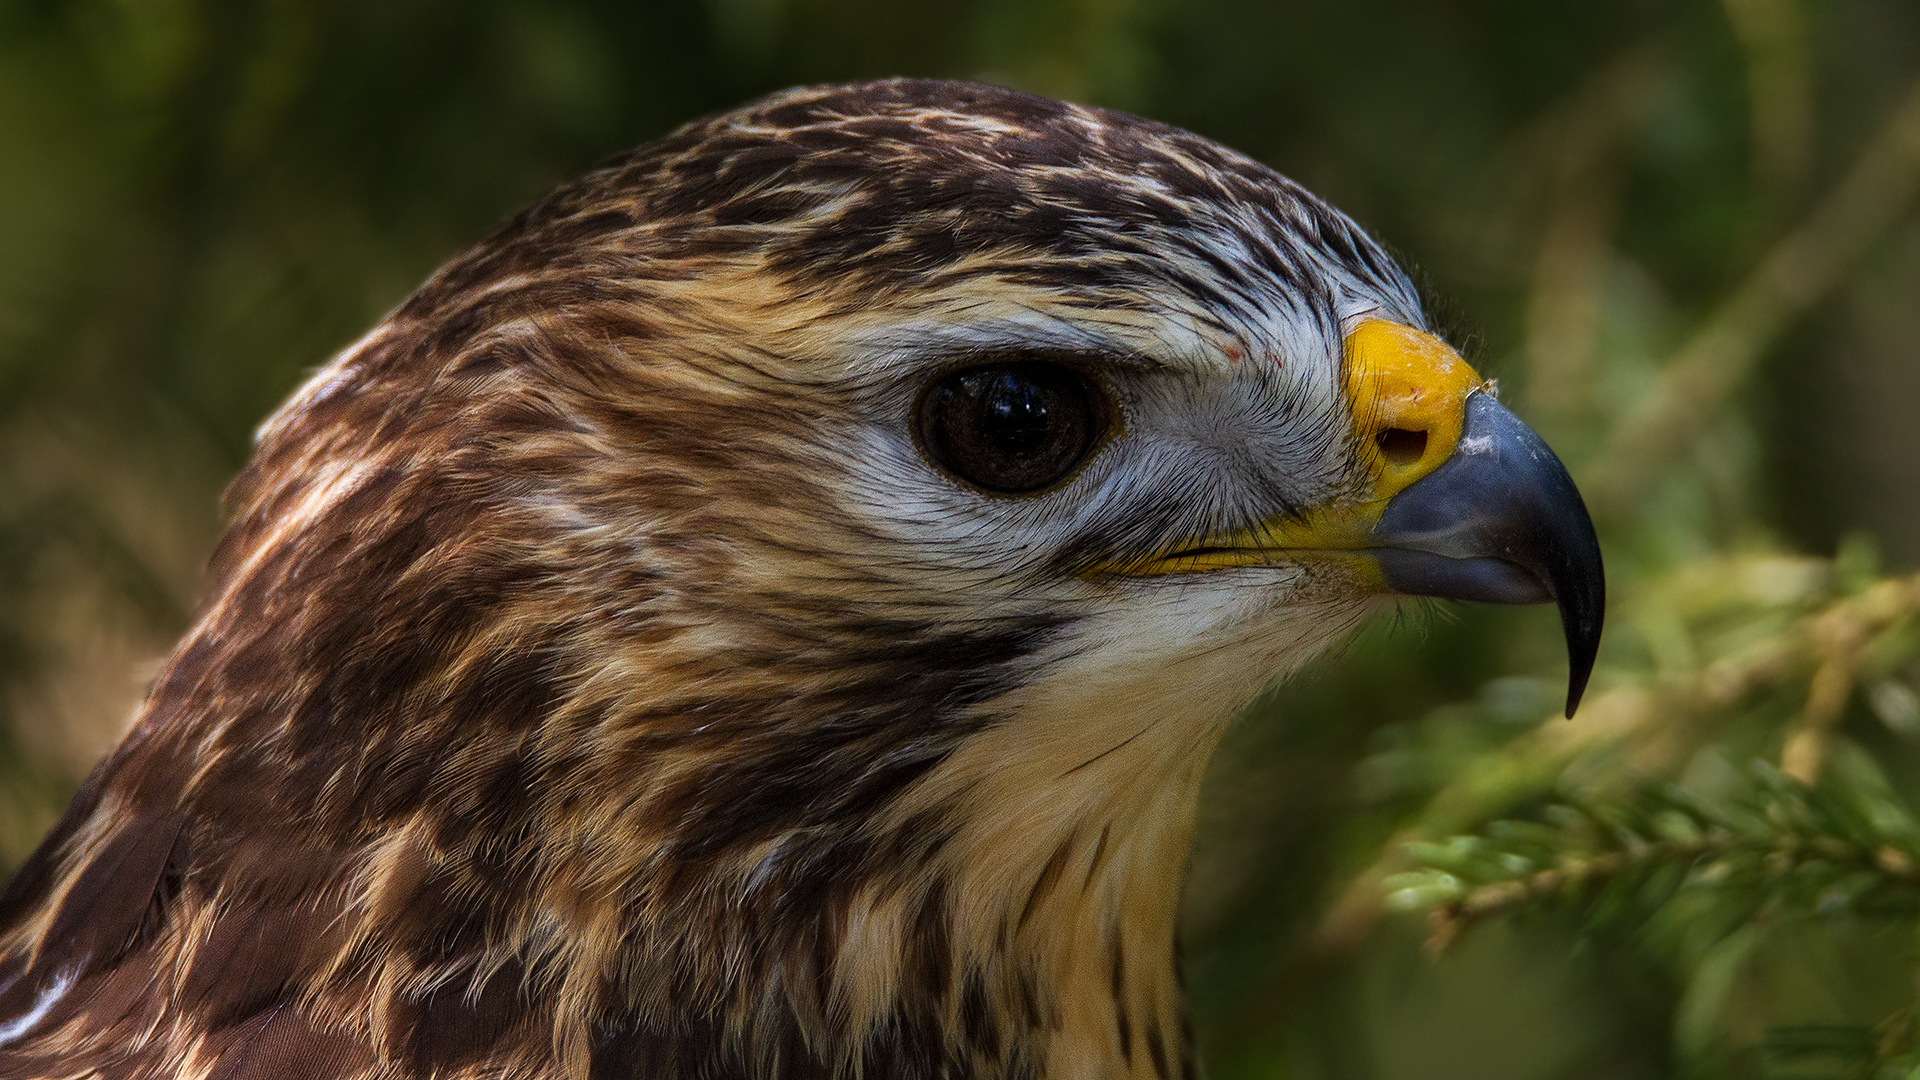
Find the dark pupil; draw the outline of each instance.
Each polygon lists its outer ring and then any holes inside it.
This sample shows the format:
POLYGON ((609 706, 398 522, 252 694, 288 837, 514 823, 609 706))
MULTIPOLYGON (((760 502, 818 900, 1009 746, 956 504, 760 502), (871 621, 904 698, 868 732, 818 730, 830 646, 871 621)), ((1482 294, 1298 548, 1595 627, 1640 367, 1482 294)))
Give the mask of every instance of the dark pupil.
POLYGON ((1084 457, 1099 435, 1099 399, 1087 380, 1075 370, 1062 364, 1035 361, 997 364, 950 373, 932 387, 924 403, 919 421, 922 443, 938 465, 970 484, 993 491, 1019 493, 1038 491, 1066 478, 1084 457))
POLYGON ((1029 458, 1045 450, 1051 434, 1050 419, 1054 395, 1049 389, 1009 373, 1000 373, 989 377, 981 397, 980 433, 995 452, 1015 458, 1029 458))

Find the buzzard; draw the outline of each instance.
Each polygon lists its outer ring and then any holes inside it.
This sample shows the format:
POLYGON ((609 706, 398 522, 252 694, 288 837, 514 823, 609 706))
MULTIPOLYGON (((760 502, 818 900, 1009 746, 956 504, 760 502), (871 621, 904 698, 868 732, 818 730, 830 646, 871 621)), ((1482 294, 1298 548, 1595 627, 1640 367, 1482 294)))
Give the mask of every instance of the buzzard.
POLYGON ((1229 717, 1264 687, 1404 595, 1560 604, 1572 656, 1571 709, 1591 667, 1603 607, 1599 552, 1580 499, 1554 456, 1426 326, 1409 280, 1355 224, 1269 168, 1160 123, 985 86, 898 80, 790 91, 688 126, 565 185, 449 264, 268 419, 238 480, 204 604, 154 682, 130 731, 0 897, 0 1078, 388 1079, 1164 1078, 1188 1072, 1174 926, 1201 773, 1229 717))

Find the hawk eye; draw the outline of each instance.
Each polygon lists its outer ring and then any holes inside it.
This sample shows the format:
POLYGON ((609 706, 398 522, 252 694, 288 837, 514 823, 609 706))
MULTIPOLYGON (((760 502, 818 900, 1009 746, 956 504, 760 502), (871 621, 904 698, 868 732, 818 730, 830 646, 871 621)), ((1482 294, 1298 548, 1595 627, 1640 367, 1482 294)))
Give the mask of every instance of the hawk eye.
POLYGON ((1089 379, 1067 365, 1044 361, 1014 361, 950 371, 935 381, 921 397, 915 425, 924 452, 937 466, 970 485, 990 492, 1014 494, 1037 492, 1058 483, 1074 471, 1107 432, 1108 412, 1105 397, 1089 379))

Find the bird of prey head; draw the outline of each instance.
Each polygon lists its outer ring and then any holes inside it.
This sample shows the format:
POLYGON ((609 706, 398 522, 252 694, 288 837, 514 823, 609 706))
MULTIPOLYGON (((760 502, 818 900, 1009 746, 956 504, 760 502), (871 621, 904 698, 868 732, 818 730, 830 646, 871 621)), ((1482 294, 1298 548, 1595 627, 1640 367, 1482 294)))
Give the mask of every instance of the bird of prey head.
POLYGON ((1199 778, 1228 718, 1262 689, 1404 594, 1560 604, 1579 695, 1600 629, 1600 564, 1584 511, 1557 460, 1426 327, 1407 277, 1353 223, 1271 169, 1156 122, 977 85, 891 81, 791 91, 689 126, 566 185, 445 267, 269 419, 238 482, 205 605, 154 683, 132 729, 0 899, 0 1076, 255 1078, 1065 1078, 1174 1076, 1186 1068, 1173 930, 1199 778))

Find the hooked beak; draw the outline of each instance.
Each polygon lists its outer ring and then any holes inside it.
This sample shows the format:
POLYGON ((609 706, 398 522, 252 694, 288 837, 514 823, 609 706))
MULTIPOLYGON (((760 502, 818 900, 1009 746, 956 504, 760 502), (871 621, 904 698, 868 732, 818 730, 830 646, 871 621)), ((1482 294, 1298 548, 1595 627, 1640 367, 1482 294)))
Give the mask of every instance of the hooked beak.
POLYGON ((1538 435, 1489 395, 1475 392, 1467 397, 1462 435, 1451 456, 1440 467, 1390 499, 1370 535, 1369 549, 1391 590, 1401 594, 1511 604, 1556 603, 1560 612, 1570 663, 1566 716, 1572 716, 1584 691, 1596 657, 1604 615, 1604 572, 1598 541, 1583 502, 1564 466, 1538 435))
POLYGON ((1566 716, 1571 717, 1590 677, 1601 633, 1604 610, 1604 574, 1598 542, 1584 503, 1563 465, 1540 437, 1497 401, 1474 371, 1438 338, 1406 326, 1371 319, 1352 330, 1346 341, 1347 385, 1364 447, 1371 442, 1375 499, 1333 516, 1373 520, 1356 553, 1372 558, 1388 591, 1406 595, 1511 604, 1555 602, 1560 610, 1570 663, 1566 716))
POLYGON ((1566 714, 1571 717, 1582 696, 1595 661, 1604 615, 1604 574, 1598 542, 1582 499, 1562 464, 1540 438, 1487 392, 1486 384, 1453 350, 1431 334, 1382 320, 1367 320, 1350 332, 1346 341, 1346 388, 1353 410, 1355 445, 1372 482, 1359 499, 1269 521, 1100 569, 1128 575, 1183 573, 1331 558, 1354 564, 1361 587, 1405 595, 1512 604, 1554 602, 1560 610, 1570 661, 1566 714))

